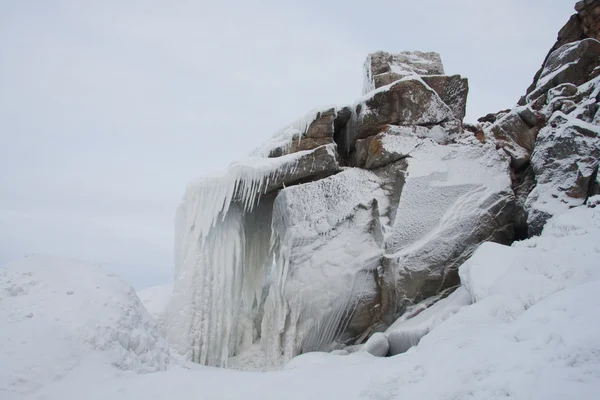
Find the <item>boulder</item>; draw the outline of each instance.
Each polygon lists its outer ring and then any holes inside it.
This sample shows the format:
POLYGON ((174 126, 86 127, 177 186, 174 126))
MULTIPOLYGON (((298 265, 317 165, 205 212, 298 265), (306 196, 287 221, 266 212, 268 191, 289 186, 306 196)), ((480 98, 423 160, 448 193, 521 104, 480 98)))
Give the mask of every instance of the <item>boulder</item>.
POLYGON ((444 103, 450 107, 457 119, 462 121, 466 114, 466 109, 468 90, 469 90, 467 78, 464 78, 459 75, 446 76, 444 75, 435 75, 433 76, 422 76, 423 81, 436 92, 444 103))
POLYGON ((388 125, 377 135, 357 140, 355 152, 353 156, 352 165, 358 167, 370 169, 382 167, 390 163, 406 157, 422 142, 419 139, 429 138, 440 144, 446 144, 449 140, 449 135, 442 125, 435 125, 431 127, 417 126, 396 126, 388 125))
POLYGON ((577 86, 582 84, 600 74, 600 69, 596 68, 600 66, 600 42, 594 39, 585 39, 580 41, 567 44, 561 47, 550 54, 536 83, 536 87, 526 98, 527 102, 534 100, 552 88, 565 83, 570 83, 577 86))
MULTIPOLYGON (((511 165, 514 169, 518 169, 525 165, 529 162, 531 152, 533 149, 538 128, 532 127, 522 119, 517 111, 511 111, 490 126, 484 129, 487 136, 492 137, 496 140, 498 147, 503 148, 511 158, 511 165)), ((533 112, 528 116, 533 120, 535 115, 533 112)), ((529 113, 524 111, 526 115, 529 113)))
POLYGON ((273 173, 264 189, 264 194, 270 193, 283 187, 295 184, 311 179, 319 179, 336 173, 340 171, 340 167, 338 161, 338 157, 335 144, 329 144, 313 149, 291 154, 287 156, 287 160, 281 164, 277 171, 273 173))
POLYGON ((383 235, 379 220, 386 210, 380 207, 391 194, 380 177, 370 171, 352 168, 325 179, 283 189, 275 199, 273 221, 275 242, 279 253, 272 275, 273 283, 264 306, 265 312, 261 328, 263 349, 269 360, 282 357, 286 360, 300 353, 318 350, 325 350, 335 341, 346 343, 356 340, 377 321, 381 313, 379 275, 378 271, 384 251, 382 241, 383 235), (286 285, 278 284, 283 279, 286 285))
MULTIPOLYGON (((329 108, 320 111, 316 111, 308 116, 304 121, 300 121, 307 125, 303 127, 293 127, 289 129, 294 133, 291 139, 282 141, 283 143, 270 149, 268 153, 268 157, 273 158, 305 150, 311 150, 321 146, 334 143, 335 122, 337 117, 337 110, 334 108, 329 108)), ((296 125, 302 125, 300 122, 296 125)))
POLYGON ((448 121, 455 120, 454 113, 441 99, 437 93, 423 82, 420 78, 411 76, 400 80, 389 87, 374 92, 363 100, 357 107, 356 112, 357 116, 352 136, 353 140, 360 139, 377 134, 383 128, 387 125, 421 125, 426 126, 439 124, 448 121))
POLYGON ((365 61, 365 84, 363 90, 365 94, 377 88, 387 85, 404 77, 411 75, 443 75, 444 73, 442 62, 438 53, 431 52, 408 51, 397 53, 389 53, 380 51, 370 54, 365 61))
POLYGON ((336 117, 336 111, 334 107, 329 109, 318 113, 315 119, 311 122, 306 131, 305 136, 309 138, 333 138, 334 132, 334 121, 336 117))
POLYGON ((600 127, 576 118, 569 118, 560 112, 558 112, 540 132, 531 161, 536 178, 536 185, 528 197, 526 203, 528 218, 529 231, 531 235, 539 234, 547 220, 553 215, 567 210, 572 207, 583 204, 593 191, 592 187, 596 178, 600 156, 600 127))

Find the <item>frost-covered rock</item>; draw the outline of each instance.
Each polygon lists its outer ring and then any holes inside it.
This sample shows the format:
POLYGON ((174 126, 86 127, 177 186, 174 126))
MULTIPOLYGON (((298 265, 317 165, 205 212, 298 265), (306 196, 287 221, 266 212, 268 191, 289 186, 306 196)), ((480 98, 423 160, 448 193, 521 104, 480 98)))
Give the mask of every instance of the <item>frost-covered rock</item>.
POLYGON ((364 94, 380 87, 388 85, 395 81, 410 75, 444 75, 444 70, 439 53, 431 52, 408 51, 397 53, 390 53, 379 51, 368 55, 364 65, 365 73, 365 80, 363 90, 364 94))
POLYGON ((418 126, 408 127, 388 126, 385 130, 377 135, 357 140, 353 163, 354 166, 370 169, 381 167, 409 156, 411 152, 421 143, 420 137, 424 137, 431 136, 436 137, 443 141, 447 138, 447 132, 442 128, 438 126, 433 128, 419 127, 418 126), (393 136, 404 136, 405 140, 398 140, 393 136))
POLYGON ((456 118, 461 121, 463 120, 466 114, 467 97, 469 89, 468 84, 468 80, 458 75, 453 75, 449 76, 445 75, 433 75, 429 76, 421 76, 422 80, 440 96, 441 100, 451 108, 456 118))
POLYGON ((563 43, 559 35, 560 46, 549 54, 542 69, 534 80, 535 85, 513 110, 495 115, 492 124, 482 126, 485 139, 493 142, 511 157, 513 188, 518 198, 520 229, 530 235, 539 234, 548 218, 572 207, 583 204, 598 191, 597 179, 600 154, 600 121, 598 117, 600 86, 600 43, 594 39, 586 39, 563 43))
POLYGON ((531 155, 539 128, 537 126, 528 124, 517 111, 511 111, 496 121, 490 126, 483 130, 489 136, 493 136, 510 157, 513 168, 518 169, 529 163, 531 155))
POLYGON ((282 357, 287 360, 299 353, 324 349, 343 335, 342 341, 361 335, 374 321, 369 313, 378 303, 377 272, 383 252, 380 220, 389 205, 383 180, 373 172, 359 169, 348 169, 332 177, 282 190, 275 200, 273 221, 274 233, 277 238, 276 265, 272 273, 273 281, 266 301, 261 333, 265 352, 272 361, 282 357))
POLYGON ((444 103, 436 92, 424 83, 422 79, 417 76, 407 76, 407 77, 369 93, 358 105, 355 126, 353 133, 353 139, 361 139, 375 134, 387 125, 435 125, 455 119, 453 111, 444 103))
POLYGON ((399 313, 407 302, 415 302, 435 294, 443 288, 457 283, 457 268, 481 242, 490 240, 505 243, 512 240, 515 204, 508 167, 508 159, 489 145, 451 145, 443 146, 424 140, 422 144, 411 153, 406 178, 398 204, 391 221, 389 235, 386 245, 385 263, 395 276, 392 280, 395 284, 395 303, 399 313))
POLYGON ((468 86, 460 76, 445 77, 438 54, 414 52, 391 57, 387 66, 374 61, 368 69, 378 77, 388 72, 400 76, 388 85, 369 92, 350 107, 327 107, 312 112, 277 133, 246 160, 233 164, 221 175, 201 179, 189 185, 177 215, 175 284, 168 314, 167 337, 177 351, 193 361, 208 365, 257 364, 248 354, 260 358, 269 366, 280 365, 296 355, 310 351, 327 351, 364 342, 372 333, 386 329, 409 304, 433 295, 456 283, 456 268, 482 240, 509 241, 512 237, 514 198, 510 186, 508 160, 492 146, 475 141, 455 143, 460 136, 468 86))
POLYGON ((536 83, 536 88, 527 97, 527 102, 532 101, 545 93, 550 89, 564 83, 570 83, 578 86, 586 82, 590 79, 600 74, 600 42, 594 39, 585 39, 564 45, 550 54, 536 83))
POLYGON ((170 357, 167 342, 161 338, 156 325, 129 284, 98 267, 70 260, 65 260, 47 256, 30 256, 0 268, 0 320, 2 324, 0 331, 0 392, 29 392, 57 379, 69 371, 75 369, 88 357, 98 357, 120 369, 141 372, 154 372, 166 369, 170 357))
MULTIPOLYGON (((529 196, 526 203, 528 214, 528 221, 530 232, 536 234, 540 232, 546 220, 553 215, 557 214, 571 207, 583 204, 589 196, 595 194, 594 188, 598 173, 598 164, 600 157, 600 126, 579 119, 574 116, 567 115, 557 112, 553 116, 548 126, 541 130, 532 159, 532 163, 536 178, 536 185, 529 196)), ((596 91, 600 92, 600 85, 596 91)))

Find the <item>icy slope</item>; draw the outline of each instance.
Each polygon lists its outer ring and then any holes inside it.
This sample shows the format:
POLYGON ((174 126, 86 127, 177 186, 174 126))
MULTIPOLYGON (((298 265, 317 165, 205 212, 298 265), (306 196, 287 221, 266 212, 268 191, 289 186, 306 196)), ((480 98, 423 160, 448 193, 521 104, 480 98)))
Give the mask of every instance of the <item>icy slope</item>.
POLYGON ((30 256, 25 259, 8 264, 0 269, 0 398, 7 398, 2 394, 25 393, 38 389, 77 368, 85 357, 91 354, 120 369, 142 372, 152 372, 165 369, 170 361, 167 343, 160 338, 156 325, 129 284, 97 267, 73 261, 57 259, 47 256, 30 256))
MULTIPOLYGON (((116 369, 105 358, 93 358, 82 348, 72 350, 82 359, 76 368, 63 371, 60 379, 49 378, 29 395, 5 391, 0 393, 1 399, 130 399, 134 398, 155 399, 229 399, 401 399, 424 398, 433 400, 506 398, 535 400, 562 399, 596 400, 600 388, 600 321, 598 317, 600 282, 600 208, 578 207, 550 220, 541 236, 511 246, 482 245, 461 270, 468 292, 475 303, 461 308, 421 339, 418 345, 400 355, 387 358, 374 357, 364 352, 343 356, 320 353, 310 353, 294 358, 284 370, 264 373, 241 372, 199 366, 193 364, 173 365, 166 371, 150 374, 137 374, 116 369)), ((33 381, 37 371, 46 371, 52 366, 45 361, 53 356, 53 348, 62 343, 59 336, 45 333, 46 341, 32 341, 28 347, 2 347, 2 370, 19 376, 22 381, 33 381), (13 361, 27 357, 31 369, 23 369, 13 361), (9 360, 9 350, 15 353, 9 360)), ((47 291, 48 318, 53 319, 65 314, 66 304, 56 300, 64 296, 62 290, 47 291)), ((2 343, 16 342, 27 336, 29 327, 12 322, 14 329, 2 332, 2 343)), ((20 304, 21 311, 39 305, 33 297, 24 296, 20 304)), ((52 285, 63 277, 54 274, 46 277, 47 284, 52 285)), ((78 313, 73 316, 88 321, 87 313, 78 313)), ((4 328, 7 315, 3 313, 2 322, 4 328)), ((597 196, 590 204, 600 202, 597 196)))

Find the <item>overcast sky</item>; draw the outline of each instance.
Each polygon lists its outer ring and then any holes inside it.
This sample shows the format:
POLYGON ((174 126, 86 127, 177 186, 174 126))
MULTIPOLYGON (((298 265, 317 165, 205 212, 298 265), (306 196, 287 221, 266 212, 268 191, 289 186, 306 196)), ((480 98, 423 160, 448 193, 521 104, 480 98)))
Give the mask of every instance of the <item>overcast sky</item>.
POLYGON ((286 1, 98 1, 0 0, 0 264, 28 253, 49 253, 103 264, 140 288, 171 281, 173 214, 188 181, 198 175, 227 166, 230 161, 243 156, 280 127, 320 105, 350 103, 361 94, 363 60, 368 52, 414 50, 440 52, 447 74, 459 73, 469 78, 468 120, 514 105, 529 84, 560 29, 573 12, 574 1, 554 0, 286 1))

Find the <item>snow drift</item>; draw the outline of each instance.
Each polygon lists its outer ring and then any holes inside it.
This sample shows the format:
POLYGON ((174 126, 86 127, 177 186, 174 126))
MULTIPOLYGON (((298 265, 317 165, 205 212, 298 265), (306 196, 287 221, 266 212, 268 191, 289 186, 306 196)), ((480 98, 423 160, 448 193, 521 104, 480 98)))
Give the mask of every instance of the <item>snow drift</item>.
POLYGON ((0 270, 0 344, 0 388, 7 393, 25 393, 36 390, 78 368, 83 359, 91 354, 120 369, 141 372, 153 372, 167 369, 170 357, 167 343, 160 336, 155 323, 142 304, 131 286, 117 277, 98 267, 74 261, 58 259, 48 256, 30 256, 22 260, 10 263, 0 270))

